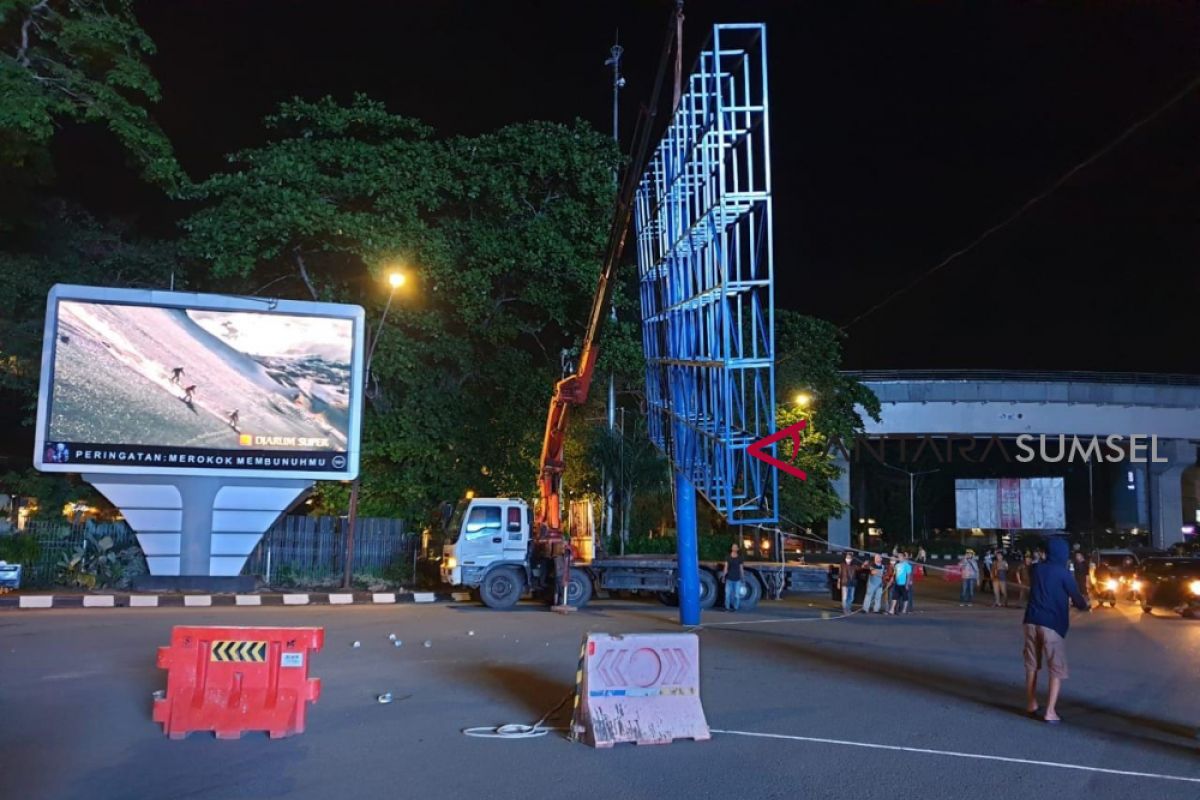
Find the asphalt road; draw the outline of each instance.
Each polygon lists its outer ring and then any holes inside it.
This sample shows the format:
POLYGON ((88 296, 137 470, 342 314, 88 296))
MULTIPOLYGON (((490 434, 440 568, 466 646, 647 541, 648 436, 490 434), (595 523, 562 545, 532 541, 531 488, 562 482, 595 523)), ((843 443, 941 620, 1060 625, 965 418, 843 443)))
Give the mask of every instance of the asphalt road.
POLYGON ((605 601, 566 617, 532 605, 501 613, 467 605, 316 608, 11 610, 0 613, 0 796, 16 798, 331 798, 460 798, 623 797, 888 798, 1038 797, 1059 800, 1200 797, 1200 693, 1196 692, 1200 650, 1200 623, 1162 614, 1146 618, 1133 606, 1076 616, 1068 639, 1072 672, 1059 707, 1065 724, 1050 726, 1022 715, 1019 611, 932 601, 925 590, 919 614, 901 618, 856 615, 838 619, 829 600, 801 598, 766 604, 748 615, 707 612, 701 637, 702 699, 713 729, 799 738, 763 738, 720 732, 707 742, 594 750, 553 735, 526 741, 476 740, 460 734, 468 726, 533 721, 571 692, 582 632, 677 631, 674 611, 654 603, 605 601), (165 673, 155 667, 156 650, 179 624, 324 625, 327 645, 310 663, 324 688, 302 736, 273 741, 254 733, 238 741, 219 741, 205 733, 170 742, 151 719, 151 692, 165 686, 165 673), (1160 777, 1116 775, 1095 770, 1150 772, 1160 777), (376 694, 394 692, 395 703, 380 706, 376 694))

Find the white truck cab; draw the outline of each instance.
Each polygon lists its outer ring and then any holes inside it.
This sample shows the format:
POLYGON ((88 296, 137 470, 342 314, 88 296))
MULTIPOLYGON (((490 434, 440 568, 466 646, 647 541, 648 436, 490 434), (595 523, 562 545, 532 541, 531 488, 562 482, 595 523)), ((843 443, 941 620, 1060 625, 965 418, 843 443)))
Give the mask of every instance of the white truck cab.
POLYGON ((519 581, 515 586, 496 586, 507 597, 508 591, 515 592, 514 603, 527 582, 526 569, 532 522, 532 510, 524 500, 517 498, 471 498, 458 504, 447 526, 440 572, 443 582, 454 586, 481 587, 488 573, 498 567, 510 567, 507 573, 519 581))

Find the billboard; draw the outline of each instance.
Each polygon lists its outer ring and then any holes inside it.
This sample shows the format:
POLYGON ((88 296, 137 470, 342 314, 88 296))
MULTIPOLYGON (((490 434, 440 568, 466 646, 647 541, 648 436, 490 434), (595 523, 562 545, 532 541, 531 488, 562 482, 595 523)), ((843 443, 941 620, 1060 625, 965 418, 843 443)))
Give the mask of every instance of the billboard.
POLYGON ((1066 528, 1064 493, 1064 480, 1060 477, 1044 478, 998 479, 959 479, 955 480, 956 528, 998 529, 1059 530, 1066 528))
POLYGON ((359 306, 215 295, 58 285, 48 294, 34 460, 39 471, 64 472, 265 477, 349 480, 358 474, 362 395, 363 311, 359 306))

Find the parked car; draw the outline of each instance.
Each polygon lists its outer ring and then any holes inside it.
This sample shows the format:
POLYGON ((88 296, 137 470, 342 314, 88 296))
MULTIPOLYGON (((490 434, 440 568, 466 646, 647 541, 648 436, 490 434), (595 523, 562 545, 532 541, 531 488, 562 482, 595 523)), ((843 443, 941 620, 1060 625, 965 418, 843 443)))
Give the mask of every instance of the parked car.
POLYGON ((1136 578, 1142 585, 1142 608, 1145 613, 1152 613, 1154 608, 1168 608, 1189 618, 1200 612, 1200 558, 1153 557, 1144 560, 1139 567, 1136 578))

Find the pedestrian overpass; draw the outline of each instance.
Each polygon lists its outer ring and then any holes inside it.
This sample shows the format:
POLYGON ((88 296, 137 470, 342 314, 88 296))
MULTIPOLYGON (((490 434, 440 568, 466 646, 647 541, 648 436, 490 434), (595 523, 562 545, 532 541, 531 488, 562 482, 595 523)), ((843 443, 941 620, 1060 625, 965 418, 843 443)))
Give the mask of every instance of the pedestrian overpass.
MULTIPOLYGON (((999 437, 1010 439, 1024 434, 1093 437, 1144 435, 1158 437, 1158 463, 1146 463, 1152 543, 1161 548, 1180 540, 1183 520, 1183 471, 1195 464, 1200 433, 1200 376, 1138 373, 930 370, 922 371, 866 371, 845 373, 866 385, 881 401, 880 421, 864 418, 866 436, 999 437)), ((851 534, 851 512, 829 521, 829 544, 849 546, 851 534)), ((839 456, 844 470, 836 488, 843 502, 849 503, 850 463, 839 456)))

